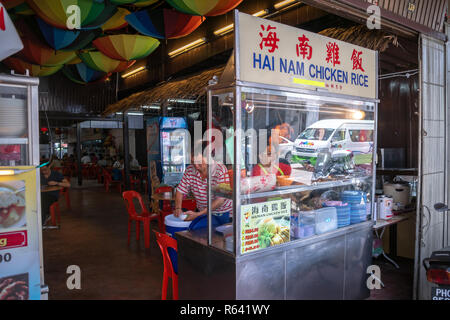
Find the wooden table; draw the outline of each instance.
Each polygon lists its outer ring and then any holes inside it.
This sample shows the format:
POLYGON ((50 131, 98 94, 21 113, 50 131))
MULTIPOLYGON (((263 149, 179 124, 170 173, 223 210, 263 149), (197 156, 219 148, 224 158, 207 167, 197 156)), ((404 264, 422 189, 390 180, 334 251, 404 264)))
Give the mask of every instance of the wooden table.
MULTIPOLYGON (((399 214, 388 220, 377 220, 375 225, 372 227, 375 232, 377 238, 381 240, 386 227, 390 226, 390 242, 389 246, 391 255, 396 256, 397 248, 397 224, 410 218, 410 214, 415 211, 410 211, 410 212, 399 214), (381 229, 381 234, 378 234, 378 232, 381 229)), ((400 268, 397 263, 387 256, 383 249, 381 254, 398 269, 400 268)))

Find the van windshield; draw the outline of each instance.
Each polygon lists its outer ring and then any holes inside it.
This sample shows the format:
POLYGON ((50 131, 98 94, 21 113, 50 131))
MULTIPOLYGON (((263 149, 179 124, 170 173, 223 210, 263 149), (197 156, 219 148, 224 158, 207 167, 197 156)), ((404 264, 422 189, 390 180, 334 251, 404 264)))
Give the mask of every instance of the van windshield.
POLYGON ((297 139, 312 140, 324 141, 328 140, 331 135, 334 131, 334 129, 316 128, 308 128, 302 132, 297 139))

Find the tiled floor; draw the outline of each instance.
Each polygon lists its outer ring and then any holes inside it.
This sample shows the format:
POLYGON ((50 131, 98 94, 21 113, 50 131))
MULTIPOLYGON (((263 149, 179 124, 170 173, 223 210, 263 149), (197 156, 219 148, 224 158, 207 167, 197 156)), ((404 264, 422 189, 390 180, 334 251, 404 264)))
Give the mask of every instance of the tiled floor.
MULTIPOLYGON (((136 242, 133 227, 131 245, 127 247, 127 215, 122 198, 116 189, 107 194, 101 186, 90 181, 81 188, 75 186, 70 191, 72 210, 67 211, 64 200, 60 199, 61 217, 61 228, 57 230, 43 230, 45 281, 50 288, 49 299, 161 299, 161 292, 163 267, 161 254, 153 233, 151 235, 151 248, 145 250, 142 231, 140 242, 136 242), (81 290, 68 290, 66 283, 67 279, 70 275, 65 272, 70 265, 78 265, 81 270, 81 290)), ((370 299, 411 299, 412 293, 412 261, 401 259, 395 259, 402 266, 398 271, 381 257, 373 263, 380 265, 385 288, 378 290, 373 290, 370 299)), ((169 298, 171 296, 169 284, 169 298)), ((153 228, 158 228, 154 223, 153 228)))

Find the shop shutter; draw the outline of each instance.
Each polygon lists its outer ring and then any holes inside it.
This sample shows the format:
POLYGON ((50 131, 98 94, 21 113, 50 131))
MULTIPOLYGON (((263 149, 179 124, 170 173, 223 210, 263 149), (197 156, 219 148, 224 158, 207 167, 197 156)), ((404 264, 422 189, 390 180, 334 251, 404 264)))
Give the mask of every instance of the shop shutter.
POLYGON ((422 265, 423 259, 429 257, 433 251, 440 249, 444 246, 444 215, 434 210, 434 203, 449 201, 446 195, 447 176, 446 171, 447 164, 446 149, 447 113, 445 101, 445 81, 446 77, 445 66, 445 43, 441 41, 422 34, 420 38, 420 61, 421 77, 420 81, 421 105, 421 131, 419 145, 420 150, 418 208, 416 239, 416 254, 414 278, 414 299, 430 299, 431 289, 431 284, 427 281, 425 271, 422 265))

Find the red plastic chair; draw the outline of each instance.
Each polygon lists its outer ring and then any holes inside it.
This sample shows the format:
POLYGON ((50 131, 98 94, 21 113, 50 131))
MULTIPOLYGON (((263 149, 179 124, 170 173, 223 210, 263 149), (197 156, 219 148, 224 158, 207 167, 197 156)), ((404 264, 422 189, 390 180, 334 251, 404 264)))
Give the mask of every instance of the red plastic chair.
POLYGON ((150 247, 150 222, 153 220, 157 220, 160 225, 160 217, 158 214, 149 212, 146 208, 144 204, 143 200, 141 196, 138 192, 131 190, 122 193, 123 198, 124 198, 127 210, 129 216, 128 221, 128 246, 130 243, 131 225, 133 221, 136 221, 136 240, 139 241, 140 237, 140 222, 143 222, 144 226, 144 231, 145 247, 148 248, 150 247), (134 204, 133 199, 137 199, 140 205, 141 209, 140 213, 137 212, 134 204))
MULTIPOLYGON (((174 210, 172 206, 170 201, 166 200, 162 200, 162 209, 159 209, 159 215, 160 213, 161 219, 160 231, 165 232, 165 227, 164 220, 166 216, 172 214, 174 210)), ((168 192, 172 193, 173 192, 173 188, 169 186, 163 186, 165 187, 160 187, 155 190, 155 193, 164 193, 168 192)), ((158 208, 159 208, 159 204, 158 203, 158 208)))
POLYGON ((58 202, 54 202, 50 207, 51 222, 53 226, 59 225, 60 223, 60 215, 59 204, 58 202), (57 223, 56 224, 56 219, 57 221, 57 223))
POLYGON ((120 193, 122 192, 122 181, 118 180, 113 180, 110 172, 106 170, 103 170, 104 182, 104 184, 106 192, 109 192, 110 187, 114 185, 117 187, 120 193))
POLYGON ((156 240, 161 250, 163 256, 164 270, 163 274, 162 295, 162 300, 167 300, 167 293, 168 281, 170 277, 172 280, 172 292, 173 300, 178 300, 178 276, 174 270, 173 265, 168 252, 168 248, 171 248, 177 252, 177 241, 173 238, 165 234, 154 231, 156 236, 156 240))
MULTIPOLYGON (((155 193, 164 193, 168 192, 172 193, 173 192, 173 188, 169 186, 163 186, 165 187, 160 187, 155 190, 155 193)), ((173 211, 172 205, 171 205, 170 201, 166 200, 165 200, 161 202, 163 202, 163 211, 173 211)))
MULTIPOLYGON (((60 195, 63 196, 64 196, 66 203, 67 209, 70 210, 71 210, 71 205, 69 192, 69 188, 64 188, 60 191, 60 195)), ((70 184, 70 176, 65 176, 65 178, 70 184)))

